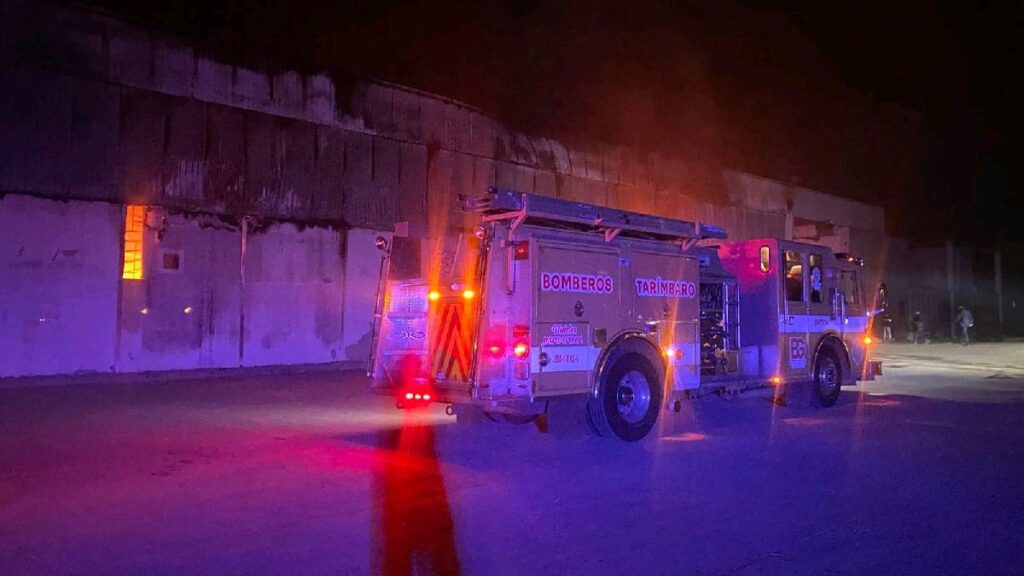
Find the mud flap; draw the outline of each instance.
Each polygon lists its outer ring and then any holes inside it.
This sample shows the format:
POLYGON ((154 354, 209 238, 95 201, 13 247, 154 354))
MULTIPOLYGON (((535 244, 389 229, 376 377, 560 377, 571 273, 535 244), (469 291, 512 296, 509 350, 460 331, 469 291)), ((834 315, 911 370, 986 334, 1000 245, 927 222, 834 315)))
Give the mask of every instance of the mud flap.
POLYGON ((873 361, 868 361, 865 371, 864 376, 864 381, 874 381, 876 376, 881 376, 883 372, 882 371, 882 362, 875 360, 873 361))

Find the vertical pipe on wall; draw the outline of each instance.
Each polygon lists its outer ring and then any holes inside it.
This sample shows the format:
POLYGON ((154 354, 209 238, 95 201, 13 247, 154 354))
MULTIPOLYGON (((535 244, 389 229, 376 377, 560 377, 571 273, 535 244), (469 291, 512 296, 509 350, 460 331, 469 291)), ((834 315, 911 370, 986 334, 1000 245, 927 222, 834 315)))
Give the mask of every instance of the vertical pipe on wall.
POLYGON ((124 282, 123 277, 126 219, 128 208, 125 204, 118 212, 119 216, 118 248, 120 256, 116 270, 117 288, 114 328, 115 329, 114 340, 114 371, 118 371, 120 367, 121 341, 123 310, 123 302, 124 282))
POLYGON ((239 281, 239 324, 238 347, 238 364, 243 366, 245 341, 245 313, 247 301, 246 296, 246 266, 247 244, 249 221, 250 216, 243 216, 241 223, 240 256, 239 281))

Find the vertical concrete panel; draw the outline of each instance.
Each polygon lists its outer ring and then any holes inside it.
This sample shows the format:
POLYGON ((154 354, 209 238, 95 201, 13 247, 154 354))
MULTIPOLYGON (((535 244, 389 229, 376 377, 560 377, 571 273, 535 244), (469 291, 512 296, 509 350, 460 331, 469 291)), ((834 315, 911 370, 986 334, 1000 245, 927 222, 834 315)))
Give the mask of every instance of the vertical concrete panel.
POLYGON ((428 154, 427 175, 427 220, 431 234, 434 238, 447 227, 452 194, 451 190, 453 174, 453 154, 445 150, 439 150, 433 154, 428 154))
POLYGON ((283 156, 283 136, 279 129, 278 118, 248 111, 245 115, 245 147, 243 204, 245 213, 254 214, 263 214, 266 207, 272 207, 278 196, 283 156))
POLYGON ((59 168, 67 161, 71 113, 70 82, 66 77, 48 73, 39 73, 16 69, 0 71, 0 82, 3 92, 0 116, 0 186, 9 191, 31 192, 36 194, 59 195, 63 190, 63 174, 59 168))
POLYGON ((126 25, 114 24, 108 29, 109 39, 109 52, 110 72, 112 80, 119 82, 127 86, 142 88, 151 86, 154 78, 154 47, 148 32, 126 25))
POLYGON ((485 179, 488 173, 488 168, 493 171, 493 163, 483 166, 478 170, 475 165, 477 160, 472 156, 465 154, 453 154, 452 175, 452 184, 449 192, 451 204, 454 208, 454 198, 460 194, 470 194, 477 189, 476 175, 481 174, 481 181, 485 179))
POLYGON ((470 147, 470 153, 489 158, 494 158, 495 154, 495 140, 496 122, 489 117, 481 113, 475 111, 470 113, 470 128, 471 132, 470 147))
POLYGON ((454 152, 468 152, 470 148, 471 136, 471 126, 470 111, 463 107, 452 104, 445 104, 446 116, 446 139, 443 147, 454 152))
POLYGON ((578 178, 587 178, 587 157, 584 151, 577 148, 569 148, 567 152, 569 160, 569 174, 578 178))
POLYGON ((420 114, 420 102, 423 98, 417 94, 398 89, 393 91, 393 110, 394 136, 400 140, 410 142, 422 142, 420 114))
POLYGON ((572 165, 570 158, 569 151, 560 142, 553 140, 548 140, 552 157, 554 164, 554 172, 567 175, 572 175, 572 165))
POLYGON ((240 234, 238 229, 209 216, 188 217, 170 214, 158 209, 149 209, 144 239, 143 280, 122 280, 119 371, 141 371, 238 366, 238 333, 240 302, 240 234))
POLYGON ((301 117, 303 113, 303 79, 297 72, 289 71, 272 77, 272 95, 273 107, 278 113, 292 117, 301 117))
POLYGON ((392 139, 377 137, 373 137, 372 142, 373 150, 372 154, 373 172, 373 181, 381 186, 391 188, 397 186, 399 179, 399 172, 400 156, 399 143, 392 139))
POLYGON ((604 177, 607 182, 612 183, 619 183, 622 179, 623 150, 619 147, 610 146, 602 147, 603 151, 604 177))
POLYGON ((196 71, 193 89, 195 97, 205 101, 223 104, 231 104, 233 96, 233 69, 230 65, 217 62, 208 58, 196 58, 196 71))
POLYGON ((127 203, 142 204, 157 204, 161 196, 161 177, 169 98, 159 94, 125 87, 121 95, 121 121, 119 133, 119 152, 122 177, 122 196, 127 203))
POLYGON ((278 202, 273 211, 285 217, 304 220, 310 217, 311 207, 314 191, 314 170, 316 150, 316 130, 314 125, 298 121, 283 121, 282 126, 284 145, 282 161, 282 182, 278 202))
POLYGON ((318 220, 340 220, 343 216, 343 208, 345 173, 345 149, 346 135, 343 129, 319 126, 316 129, 316 155, 311 217, 318 220))
POLYGON ((268 110, 271 104, 270 93, 270 80, 268 75, 262 72, 237 66, 234 70, 233 93, 233 101, 236 105, 253 110, 268 110))
POLYGON ((304 93, 305 103, 304 108, 306 117, 315 122, 333 124, 337 119, 335 99, 335 87, 330 78, 324 75, 312 75, 304 78, 304 93))
POLYGON ((393 112, 393 97, 395 90, 388 86, 368 82, 365 86, 365 97, 364 124, 366 128, 378 134, 394 137, 396 136, 395 123, 393 112))
POLYGON ((523 166, 515 166, 515 178, 514 189, 522 192, 533 193, 535 189, 536 170, 523 166))
POLYGON ((215 212, 229 211, 236 213, 243 212, 245 207, 242 201, 245 159, 245 112, 236 108, 211 104, 207 104, 206 149, 207 176, 204 182, 204 206, 215 212))
MULTIPOLYGON (((387 228, 396 220, 396 196, 392 188, 390 192, 375 179, 375 168, 382 170, 381 178, 392 178, 397 187, 397 148, 391 164, 386 161, 376 164, 374 156, 377 151, 373 137, 365 134, 349 131, 347 135, 345 155, 344 212, 346 222, 353 226, 387 228), (385 175, 388 170, 393 170, 393 176, 385 175), (385 170, 385 165, 394 167, 385 170)), ((381 150, 381 154, 387 156, 389 152, 381 150)))
POLYGON ((549 140, 545 138, 531 138, 531 142, 536 154, 536 167, 540 170, 554 173, 557 169, 555 155, 549 140))
POLYGON ((517 153, 516 134, 501 124, 495 126, 495 149, 494 158, 499 161, 515 162, 517 158, 517 153))
POLYGON ((64 188, 66 195, 75 198, 87 198, 101 200, 112 200, 117 197, 116 168, 118 129, 118 113, 119 97, 116 88, 104 83, 72 80, 72 92, 69 154, 65 165, 64 188))
MULTIPOLYGON (((462 188, 457 188, 455 191, 456 195, 477 195, 481 194, 490 186, 495 186, 497 183, 497 176, 498 170, 496 162, 489 158, 472 157, 473 175, 471 182, 468 187, 462 188)), ((506 165, 507 180, 511 181, 513 174, 511 169, 511 165, 506 165)))
POLYGON ((71 9, 57 11, 55 24, 52 29, 63 36, 57 40, 66 46, 63 51, 63 69, 82 78, 97 79, 107 79, 107 61, 104 51, 104 21, 91 14, 71 9))
POLYGON ((447 112, 447 106, 443 101, 425 96, 419 96, 420 121, 422 133, 421 137, 423 142, 430 146, 444 146, 448 145, 447 112))
POLYGON ((188 45, 163 38, 154 42, 154 87, 162 92, 182 96, 192 96, 195 66, 193 50, 188 45))
POLYGON ((586 177, 591 180, 600 181, 605 181, 604 158, 600 151, 590 148, 586 153, 586 177))
POLYGON ((425 146, 414 144, 401 144, 398 212, 398 216, 400 220, 408 221, 422 225, 426 223, 427 213, 427 151, 425 146))
POLYGON ((535 193, 546 196, 555 197, 556 195, 555 182, 556 175, 549 171, 545 170, 539 170, 536 172, 535 185, 535 193))
POLYGON ((516 163, 528 165, 536 165, 537 161, 537 153, 530 138, 526 135, 519 132, 515 132, 513 141, 516 159, 516 163))
POLYGON ((345 149, 345 173, 347 181, 355 183, 367 183, 373 181, 373 140, 372 136, 359 132, 351 131, 345 131, 346 142, 345 149))
POLYGON ((381 253, 375 246, 375 239, 381 233, 373 230, 352 229, 347 232, 344 280, 343 306, 344 314, 340 360, 359 361, 364 362, 368 360, 371 346, 371 332, 380 265, 381 253))
POLYGON ((203 192, 207 173, 206 150, 207 123, 206 118, 206 104, 196 100, 181 98, 175 98, 169 100, 162 173, 162 201, 164 206, 196 210, 203 208, 203 192))
POLYGON ((263 365, 321 363, 345 359, 342 343, 343 287, 342 235, 339 231, 323 228, 299 228, 290 224, 280 224, 249 236, 246 263, 245 327, 243 365, 263 365))
POLYGON ((501 189, 505 189, 516 190, 516 167, 513 163, 499 161, 491 163, 495 167, 494 185, 501 189))
POLYGON ((0 295, 0 376, 30 376, 88 371, 111 371, 114 363, 116 304, 120 257, 120 208, 106 203, 58 202, 8 194, 0 199, 0 295))

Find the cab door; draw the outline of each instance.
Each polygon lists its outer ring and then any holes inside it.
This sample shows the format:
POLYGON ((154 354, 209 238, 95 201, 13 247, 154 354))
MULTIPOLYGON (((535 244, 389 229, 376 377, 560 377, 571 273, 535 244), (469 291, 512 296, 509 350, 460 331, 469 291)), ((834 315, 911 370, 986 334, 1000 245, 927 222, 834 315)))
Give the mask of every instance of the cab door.
POLYGON ((824 251, 810 251, 807 256, 807 285, 808 329, 811 334, 812 338, 830 330, 840 332, 842 328, 842 319, 837 316, 838 311, 834 305, 837 269, 833 266, 825 267, 828 260, 824 251))
POLYGON ((810 312, 807 281, 808 257, 807 252, 795 247, 781 246, 780 255, 781 261, 781 295, 782 311, 779 322, 779 341, 781 364, 787 378, 801 378, 810 374, 810 348, 809 344, 810 312))

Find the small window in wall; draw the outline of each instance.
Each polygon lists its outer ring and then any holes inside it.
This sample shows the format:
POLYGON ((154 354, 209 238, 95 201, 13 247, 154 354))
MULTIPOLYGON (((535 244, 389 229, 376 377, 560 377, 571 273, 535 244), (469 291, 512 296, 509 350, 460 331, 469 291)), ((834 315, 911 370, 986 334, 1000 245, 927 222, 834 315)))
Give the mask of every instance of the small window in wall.
POLYGON ((146 207, 138 205, 128 205, 126 209, 123 254, 123 265, 122 278, 128 280, 139 280, 143 278, 143 241, 146 207))
POLYGON ((787 250, 785 253, 785 267, 786 273, 785 277, 786 297, 787 301, 796 302, 804 301, 803 282, 803 270, 801 253, 787 250))
POLYGON ((161 272, 170 273, 180 272, 182 270, 183 258, 181 251, 170 251, 166 250, 161 252, 160 269, 161 272))
POLYGON ((809 256, 809 278, 811 302, 820 304, 823 300, 823 294, 824 272, 822 265, 822 257, 816 253, 809 256))
POLYGON ((771 255, 769 246, 765 245, 760 247, 760 272, 766 273, 770 271, 771 255))

